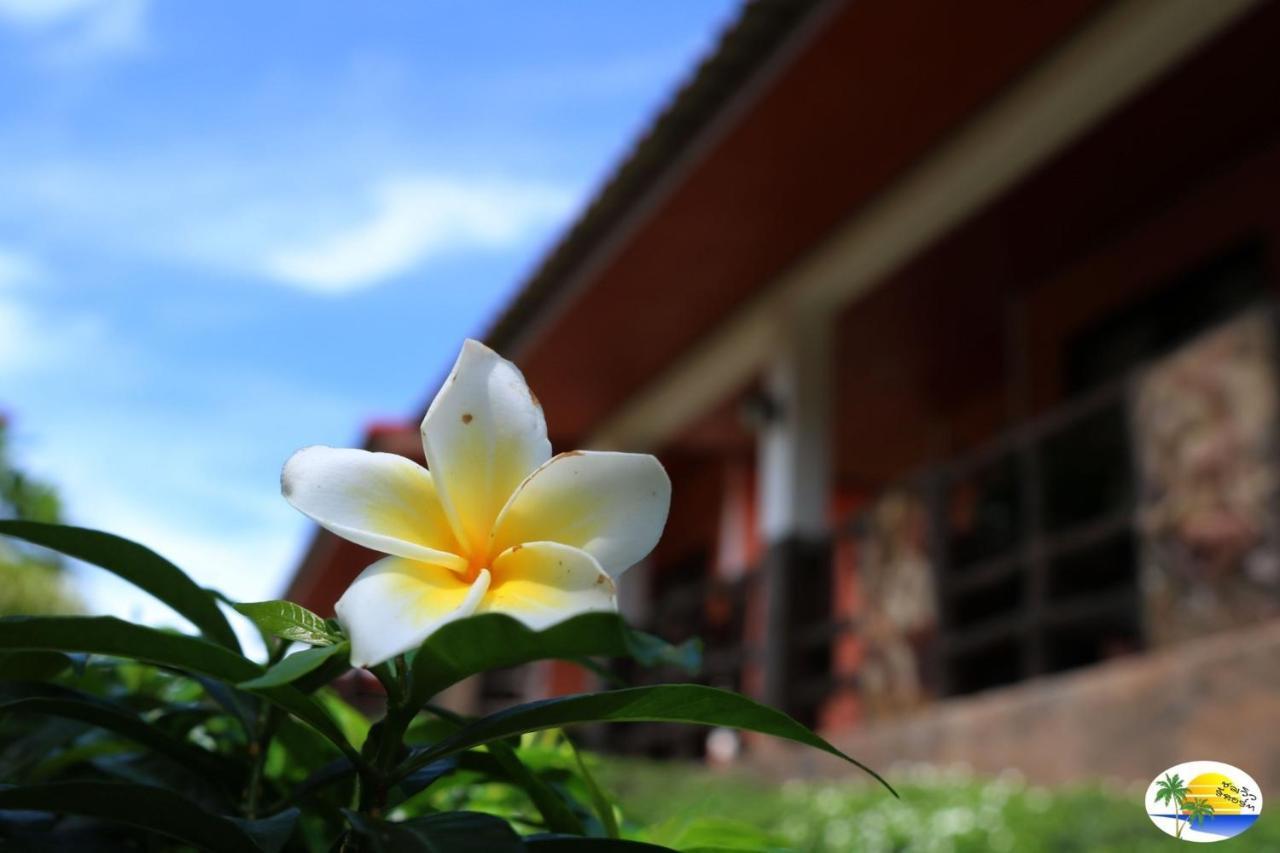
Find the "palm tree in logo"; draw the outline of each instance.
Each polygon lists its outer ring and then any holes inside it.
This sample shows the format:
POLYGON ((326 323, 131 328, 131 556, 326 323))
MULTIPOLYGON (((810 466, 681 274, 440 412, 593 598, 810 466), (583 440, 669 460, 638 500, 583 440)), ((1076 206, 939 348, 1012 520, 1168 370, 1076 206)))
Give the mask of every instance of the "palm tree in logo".
POLYGON ((1202 825, 1205 819, 1213 816, 1215 811, 1213 806, 1202 797, 1192 797, 1183 801, 1183 808, 1187 814, 1186 822, 1195 825, 1202 825))
POLYGON ((1155 798, 1157 802, 1173 806, 1175 813, 1175 837, 1180 838, 1184 824, 1178 815, 1180 815, 1188 792, 1188 788, 1179 775, 1166 773, 1163 779, 1157 781, 1157 788, 1155 798))

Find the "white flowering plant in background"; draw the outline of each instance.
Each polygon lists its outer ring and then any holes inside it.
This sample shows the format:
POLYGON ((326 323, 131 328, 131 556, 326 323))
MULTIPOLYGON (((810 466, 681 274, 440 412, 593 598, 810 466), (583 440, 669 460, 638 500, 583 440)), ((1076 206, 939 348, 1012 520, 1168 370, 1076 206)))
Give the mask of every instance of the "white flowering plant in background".
POLYGON ((784 737, 857 763, 786 715, 731 692, 691 683, 619 688, 519 704, 473 719, 436 706, 433 698, 466 679, 498 669, 545 660, 572 660, 599 672, 591 659, 631 657, 643 665, 697 669, 696 646, 674 647, 631 628, 617 615, 616 578, 650 553, 660 537, 670 506, 671 484, 658 459, 644 454, 574 451, 553 456, 541 408, 516 366, 476 341, 468 341, 421 424, 426 468, 400 455, 309 446, 284 465, 281 492, 290 503, 332 533, 383 555, 357 577, 335 605, 336 619, 323 618, 290 601, 230 603, 142 545, 100 531, 23 521, 0 521, 0 533, 105 568, 159 598, 192 623, 199 635, 160 630, 109 617, 5 617, 0 622, 0 841, 26 849, 200 849, 220 851, 345 850, 542 852, 676 849, 635 841, 563 729, 583 723, 665 721, 731 727, 784 737), (331 686, 354 668, 370 671, 386 695, 370 721, 331 686), (265 663, 245 655, 223 610, 225 603, 253 622, 270 651, 265 663), (494 814, 464 808, 494 784, 518 791, 524 806, 494 814))

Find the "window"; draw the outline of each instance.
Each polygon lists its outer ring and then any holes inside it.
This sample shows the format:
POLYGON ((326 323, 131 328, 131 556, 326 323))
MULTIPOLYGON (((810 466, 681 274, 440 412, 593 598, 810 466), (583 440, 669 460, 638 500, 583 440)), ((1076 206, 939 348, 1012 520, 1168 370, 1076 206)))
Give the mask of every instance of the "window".
POLYGON ((1139 300, 1083 329, 1067 344, 1065 384, 1075 399, 1040 419, 1023 424, 978 453, 944 467, 939 474, 942 549, 938 567, 942 622, 941 664, 946 693, 965 693, 1084 665, 1140 648, 1145 642, 1139 582, 1139 538, 1135 527, 1136 475, 1126 376, 1263 300, 1267 294, 1264 256, 1258 243, 1249 243, 1218 255, 1139 300))
POLYGON ((1080 331, 1067 345, 1065 383, 1069 394, 1076 394, 1116 379, 1139 365, 1166 354, 1200 333, 1265 300, 1268 290, 1263 243, 1254 239, 1218 254, 1120 310, 1109 315, 1080 331))
POLYGON ((1133 466, 1129 457, 1124 394, 1118 388, 1016 429, 975 456, 955 462, 940 473, 944 504, 944 560, 939 568, 942 610, 944 690, 952 694, 971 692, 1093 662, 1134 648, 1140 643, 1139 604, 1132 528, 1133 466))

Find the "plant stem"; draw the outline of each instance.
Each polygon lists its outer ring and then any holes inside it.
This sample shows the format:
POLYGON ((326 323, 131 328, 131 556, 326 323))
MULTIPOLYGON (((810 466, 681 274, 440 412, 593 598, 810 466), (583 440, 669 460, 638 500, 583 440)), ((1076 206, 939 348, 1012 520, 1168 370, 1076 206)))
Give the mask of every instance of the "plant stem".
MULTIPOLYGON (((267 753, 280 721, 278 709, 273 705, 259 700, 259 710, 256 731, 248 747, 252 764, 251 773, 246 792, 245 814, 250 819, 255 819, 257 814, 267 753)), ((270 650, 267 666, 272 666, 282 660, 290 644, 278 640, 270 650)))
POLYGON ((256 819, 261 790, 263 775, 270 745, 280 721, 279 711, 274 705, 267 705, 265 715, 258 738, 250 743, 250 753, 253 764, 247 791, 246 814, 249 819, 256 819))
POLYGON ((382 817, 391 781, 391 773, 400 755, 404 735, 418 709, 407 706, 410 693, 408 688, 409 672, 404 656, 398 656, 392 666, 381 666, 374 670, 386 689, 387 703, 384 717, 377 727, 377 741, 374 747, 371 772, 361 779, 361 796, 359 810, 374 817, 382 817))

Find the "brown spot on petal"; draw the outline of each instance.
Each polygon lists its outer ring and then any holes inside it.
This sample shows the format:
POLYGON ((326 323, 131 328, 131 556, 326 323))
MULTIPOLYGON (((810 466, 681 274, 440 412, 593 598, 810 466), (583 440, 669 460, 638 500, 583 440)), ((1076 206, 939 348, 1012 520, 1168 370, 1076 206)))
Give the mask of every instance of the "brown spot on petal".
POLYGON ((463 424, 470 424, 473 420, 473 415, 470 413, 463 413, 461 416, 461 420, 463 424))
POLYGON ((602 576, 596 576, 598 577, 594 580, 596 585, 600 585, 604 583, 604 577, 602 576))
POLYGON ((538 398, 530 388, 528 391, 532 403, 541 410, 542 406, 538 398))
POLYGON ((579 450, 575 450, 562 453, 561 456, 566 458, 585 455, 583 451, 579 450))

